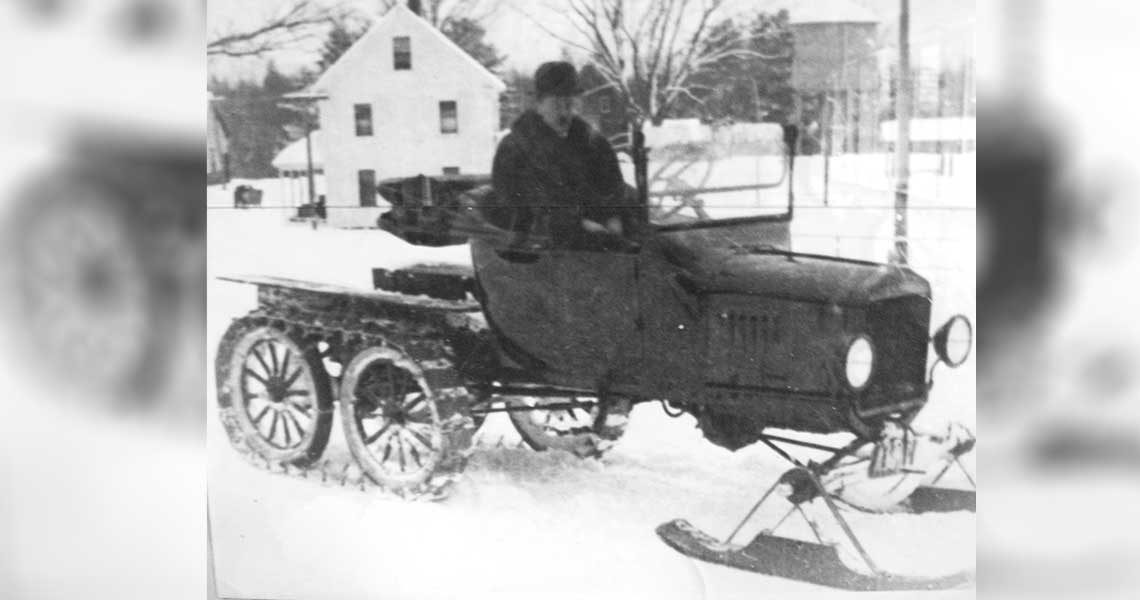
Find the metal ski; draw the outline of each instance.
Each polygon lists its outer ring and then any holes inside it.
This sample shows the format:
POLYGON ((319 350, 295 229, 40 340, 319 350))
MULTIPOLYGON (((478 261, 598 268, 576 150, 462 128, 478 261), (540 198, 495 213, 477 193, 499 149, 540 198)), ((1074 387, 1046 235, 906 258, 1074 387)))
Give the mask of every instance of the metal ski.
POLYGON ((877 590, 917 590, 944 589, 963 586, 972 580, 971 574, 962 573, 941 577, 912 577, 889 574, 869 575, 855 571, 843 564, 835 547, 777 536, 760 534, 745 546, 722 542, 680 518, 658 526, 656 532, 666 544, 685 555, 699 560, 763 574, 843 589, 872 591, 877 590))
POLYGON ((966 490, 928 486, 924 486, 915 490, 908 499, 910 512, 918 514, 965 511, 976 512, 976 492, 972 490, 966 490))
POLYGON ((969 472, 961 463, 961 457, 973 449, 977 440, 971 434, 949 451, 952 459, 933 480, 931 484, 922 486, 913 491, 909 497, 908 502, 910 511, 919 514, 933 512, 948 512, 963 511, 976 512, 976 491, 941 487, 935 485, 945 474, 951 465, 956 465, 969 482, 971 486, 976 488, 976 484, 969 472))
MULTIPOLYGON (((783 442, 821 450, 820 445, 774 435, 764 435, 760 440, 795 466, 780 477, 760 498, 731 534, 722 541, 698 529, 681 518, 663 524, 655 530, 666 544, 689 557, 763 574, 843 589, 862 590, 898 590, 943 589, 961 586, 973 580, 972 571, 933 577, 908 576, 886 572, 878 567, 840 511, 838 503, 876 513, 888 503, 902 502, 902 507, 914 512, 974 510, 975 492, 917 485, 922 478, 937 483, 953 463, 961 467, 959 456, 973 447, 973 435, 950 440, 948 458, 932 471, 933 477, 917 471, 913 458, 916 446, 909 439, 913 433, 906 428, 890 428, 874 445, 859 439, 842 448, 834 448, 832 457, 822 463, 800 463, 775 442, 783 442), (817 499, 821 501, 867 569, 855 571, 841 561, 836 545, 825 541, 816 523, 803 508, 817 499), (747 544, 735 544, 733 539, 777 490, 792 506, 774 527, 764 530, 747 544), (814 534, 818 543, 777 536, 774 531, 794 512, 800 513, 814 534), (857 481, 843 476, 860 469, 870 478, 862 493, 852 495, 843 484, 857 481), (873 495, 880 491, 885 495, 878 502, 873 495), (878 480, 885 480, 890 486, 879 486, 878 480)), ((972 485, 974 479, 962 468, 972 485)))

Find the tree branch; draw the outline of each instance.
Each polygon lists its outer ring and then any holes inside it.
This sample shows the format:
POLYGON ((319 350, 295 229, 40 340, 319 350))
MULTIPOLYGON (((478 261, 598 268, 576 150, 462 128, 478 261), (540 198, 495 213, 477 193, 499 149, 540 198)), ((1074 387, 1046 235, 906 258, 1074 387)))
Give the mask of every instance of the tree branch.
POLYGON ((259 26, 250 29, 233 31, 221 35, 207 42, 207 55, 239 57, 260 55, 286 47, 309 38, 313 35, 312 29, 330 23, 333 17, 329 9, 319 7, 310 0, 294 0, 277 15, 259 26))

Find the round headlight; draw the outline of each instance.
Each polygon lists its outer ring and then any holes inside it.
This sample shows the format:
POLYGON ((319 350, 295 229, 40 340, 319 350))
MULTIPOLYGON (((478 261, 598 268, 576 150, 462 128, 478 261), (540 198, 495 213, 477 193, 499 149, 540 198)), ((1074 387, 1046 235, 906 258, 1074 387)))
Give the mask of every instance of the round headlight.
POLYGON ((940 359, 952 367, 957 367, 964 363, 969 356, 972 348, 972 338, 973 332, 971 322, 963 315, 955 315, 944 324, 935 334, 933 340, 934 348, 940 359))
POLYGON ((847 349, 845 357, 845 375, 848 383, 854 390, 860 390, 867 384, 872 374, 874 363, 874 352, 872 344, 867 336, 859 336, 853 340, 847 349))

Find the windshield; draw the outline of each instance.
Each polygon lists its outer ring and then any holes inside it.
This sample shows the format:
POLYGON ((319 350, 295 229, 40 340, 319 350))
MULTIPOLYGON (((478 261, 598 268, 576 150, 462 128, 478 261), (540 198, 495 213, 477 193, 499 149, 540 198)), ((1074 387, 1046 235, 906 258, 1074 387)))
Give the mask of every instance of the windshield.
MULTIPOLYGON (((741 123, 713 126, 693 120, 667 121, 660 126, 647 126, 644 130, 648 149, 649 217, 652 224, 683 227, 689 224, 761 217, 779 217, 788 214, 787 159, 781 125, 772 123, 741 123)), ((623 160, 623 172, 628 181, 634 181, 632 161, 623 160)))

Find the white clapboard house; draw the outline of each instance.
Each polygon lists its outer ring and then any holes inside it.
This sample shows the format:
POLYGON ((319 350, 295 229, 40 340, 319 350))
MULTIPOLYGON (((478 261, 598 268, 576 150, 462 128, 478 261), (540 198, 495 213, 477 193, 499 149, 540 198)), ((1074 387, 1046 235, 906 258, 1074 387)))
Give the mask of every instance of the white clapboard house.
POLYGON ((329 224, 350 227, 373 227, 386 204, 375 193, 375 184, 385 179, 418 175, 475 174, 490 173, 499 121, 499 97, 506 87, 497 77, 406 6, 399 4, 377 19, 354 45, 303 94, 318 102, 329 224))

